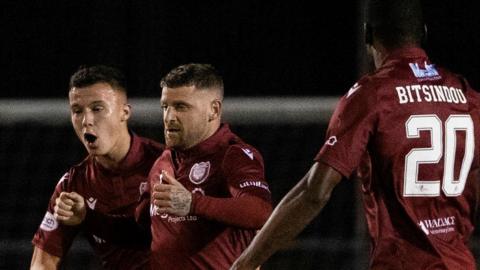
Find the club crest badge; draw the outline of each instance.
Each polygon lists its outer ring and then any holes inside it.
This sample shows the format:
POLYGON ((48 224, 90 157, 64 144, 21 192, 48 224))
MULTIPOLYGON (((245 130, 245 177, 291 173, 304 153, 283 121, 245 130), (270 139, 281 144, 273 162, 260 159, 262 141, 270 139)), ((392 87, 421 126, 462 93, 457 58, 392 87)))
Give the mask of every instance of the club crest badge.
POLYGON ((200 184, 205 181, 209 174, 210 166, 210 162, 208 161, 206 162, 202 162, 194 164, 191 169, 189 174, 189 178, 192 183, 196 184, 200 184))

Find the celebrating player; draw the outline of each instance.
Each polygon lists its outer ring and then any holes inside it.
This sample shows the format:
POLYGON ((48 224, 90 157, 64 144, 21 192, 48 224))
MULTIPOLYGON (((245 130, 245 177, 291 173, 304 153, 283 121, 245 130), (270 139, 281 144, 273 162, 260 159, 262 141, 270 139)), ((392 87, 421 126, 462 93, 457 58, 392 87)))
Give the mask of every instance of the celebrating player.
POLYGON ((221 123, 223 92, 223 80, 211 65, 203 64, 187 64, 173 69, 161 82, 162 91, 161 102, 163 113, 165 141, 167 148, 155 163, 150 174, 150 194, 146 193, 143 210, 150 208, 152 239, 152 254, 151 263, 152 269, 228 269, 253 238, 257 229, 261 228, 272 211, 271 198, 268 186, 264 178, 264 168, 262 156, 256 149, 242 141, 238 136, 231 132, 228 125, 221 123))
POLYGON ((264 261, 285 243, 295 237, 321 210, 328 201, 333 189, 342 179, 350 176, 362 164, 370 164, 370 177, 363 178, 364 204, 372 244, 370 269, 476 269, 474 258, 468 247, 468 240, 474 228, 475 211, 478 205, 479 192, 478 188, 479 172, 480 143, 479 94, 470 88, 465 79, 431 63, 424 51, 420 48, 425 32, 420 3, 415 0, 372 0, 368 2, 365 28, 367 46, 374 59, 376 71, 360 79, 342 98, 332 117, 328 128, 326 141, 315 158, 315 163, 302 179, 281 201, 266 224, 231 269, 253 269, 264 261), (370 163, 362 158, 369 155, 370 163))
POLYGON ((80 68, 71 78, 70 83, 69 98, 72 124, 78 137, 88 152, 88 157, 79 164, 71 167, 58 183, 49 203, 47 212, 33 240, 34 248, 31 269, 57 269, 78 232, 83 230, 105 269, 148 269, 151 238, 149 230, 143 230, 135 222, 134 213, 142 189, 146 184, 148 174, 154 162, 163 151, 163 145, 148 139, 137 136, 128 129, 127 122, 131 114, 131 109, 127 101, 126 85, 124 77, 119 70, 104 65, 80 68), (114 222, 116 226, 108 226, 114 222))

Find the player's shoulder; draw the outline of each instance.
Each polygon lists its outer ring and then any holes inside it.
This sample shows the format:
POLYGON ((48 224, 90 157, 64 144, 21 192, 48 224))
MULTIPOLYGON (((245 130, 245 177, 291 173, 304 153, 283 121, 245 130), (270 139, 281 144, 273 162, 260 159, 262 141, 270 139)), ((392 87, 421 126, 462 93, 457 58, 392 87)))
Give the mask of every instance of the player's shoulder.
POLYGON ((251 145, 241 140, 228 145, 225 152, 224 157, 224 161, 229 162, 254 161, 258 161, 263 163, 263 158, 260 152, 256 148, 251 145))
POLYGON ((480 102, 480 94, 477 89, 474 89, 470 84, 468 80, 463 75, 455 73, 452 73, 460 82, 462 86, 462 88, 464 88, 469 100, 473 100, 476 104, 479 104, 480 102))
POLYGON ((356 103, 364 104, 368 102, 368 100, 376 100, 376 96, 379 88, 380 83, 379 80, 370 73, 363 76, 350 87, 346 93, 342 96, 340 100, 341 104, 345 104, 346 105, 351 103, 355 104, 356 103))
POLYGON ((452 71, 444 67, 440 67, 439 69, 441 69, 441 74, 446 77, 445 80, 453 81, 453 85, 454 84, 461 88, 467 97, 467 99, 469 103, 479 108, 480 110, 480 94, 477 89, 474 89, 470 84, 466 77, 463 75, 452 71))
POLYGON ((364 75, 359 79, 358 84, 362 85, 362 86, 370 91, 376 91, 380 90, 383 86, 388 84, 392 82, 396 76, 391 75, 395 72, 394 68, 390 67, 382 67, 380 68, 375 70, 364 75))
POLYGON ((154 140, 150 138, 145 137, 136 135, 136 136, 140 142, 140 143, 144 148, 144 149, 153 153, 161 154, 164 150, 165 148, 164 144, 161 143, 154 140))
POLYGON ((72 166, 62 175, 56 185, 62 187, 62 190, 66 190, 67 188, 72 186, 80 180, 78 179, 84 179, 83 175, 85 175, 85 172, 88 166, 89 160, 89 156, 79 163, 72 166))
POLYGON ((223 155, 223 160, 234 160, 240 157, 246 157, 250 159, 255 158, 255 157, 260 160, 264 160, 263 159, 259 151, 253 146, 247 143, 239 136, 235 133, 231 131, 229 124, 225 124, 221 128, 221 132, 223 133, 220 145, 221 145, 220 149, 219 154, 223 155))

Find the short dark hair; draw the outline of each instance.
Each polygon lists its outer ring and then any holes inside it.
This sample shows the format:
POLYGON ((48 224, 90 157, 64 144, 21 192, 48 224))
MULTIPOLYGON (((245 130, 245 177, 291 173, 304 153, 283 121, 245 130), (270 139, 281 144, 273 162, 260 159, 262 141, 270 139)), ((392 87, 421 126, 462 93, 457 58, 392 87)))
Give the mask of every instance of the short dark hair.
POLYGON ((367 28, 371 28, 370 30, 375 37, 379 39, 382 44, 387 48, 393 48, 400 47, 407 43, 413 43, 417 45, 420 45, 425 34, 424 24, 421 4, 419 0, 368 0, 366 7, 366 18, 365 22, 367 28))
POLYGON ((97 83, 106 83, 110 85, 114 90, 118 90, 126 93, 127 91, 126 79, 123 73, 118 69, 111 66, 101 65, 94 65, 92 66, 80 66, 76 72, 70 77, 69 88, 70 90, 75 87, 78 88, 87 87, 97 83))
POLYGON ((181 65, 173 69, 161 80, 160 85, 162 87, 176 88, 184 86, 194 86, 199 89, 215 89, 220 91, 221 96, 223 96, 224 87, 223 80, 219 73, 212 65, 208 64, 192 63, 188 63, 190 64, 181 65))

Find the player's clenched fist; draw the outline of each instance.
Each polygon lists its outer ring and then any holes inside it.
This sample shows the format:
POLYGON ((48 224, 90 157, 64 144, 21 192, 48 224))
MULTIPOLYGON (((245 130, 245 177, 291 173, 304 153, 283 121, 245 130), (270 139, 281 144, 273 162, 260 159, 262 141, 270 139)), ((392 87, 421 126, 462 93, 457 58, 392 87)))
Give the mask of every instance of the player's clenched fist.
POLYGON ((86 214, 86 210, 84 198, 76 192, 62 192, 56 200, 54 211, 54 216, 57 220, 66 225, 77 225, 81 223, 85 218, 86 214))
POLYGON ((191 206, 192 200, 192 194, 179 182, 172 176, 167 173, 166 171, 162 171, 160 177, 161 183, 154 185, 154 191, 152 196, 154 205, 158 207, 157 213, 161 214, 166 213, 172 214, 178 216, 185 216, 189 214, 191 206))

